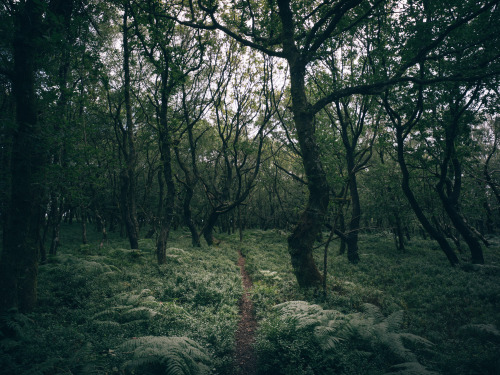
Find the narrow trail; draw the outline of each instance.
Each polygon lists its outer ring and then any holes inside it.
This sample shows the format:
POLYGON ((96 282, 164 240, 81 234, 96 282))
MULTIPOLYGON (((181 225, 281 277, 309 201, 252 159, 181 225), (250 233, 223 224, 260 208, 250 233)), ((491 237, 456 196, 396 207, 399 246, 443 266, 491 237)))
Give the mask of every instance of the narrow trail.
POLYGON ((255 339, 255 332, 257 325, 256 319, 254 313, 252 301, 250 299, 249 293, 252 286, 252 282, 248 274, 245 269, 245 259, 238 249, 239 256, 238 263, 242 277, 245 291, 239 303, 241 317, 236 334, 235 367, 235 374, 240 375, 253 375, 257 374, 257 364, 256 355, 252 346, 255 339))

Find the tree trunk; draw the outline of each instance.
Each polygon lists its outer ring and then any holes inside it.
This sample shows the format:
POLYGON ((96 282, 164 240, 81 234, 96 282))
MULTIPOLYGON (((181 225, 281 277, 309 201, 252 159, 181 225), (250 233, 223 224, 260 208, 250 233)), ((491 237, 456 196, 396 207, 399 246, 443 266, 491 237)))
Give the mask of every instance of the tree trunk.
POLYGON ((136 196, 136 178, 135 171, 137 160, 134 141, 134 130, 130 94, 131 89, 130 84, 130 50, 128 44, 128 15, 129 5, 125 3, 125 8, 123 18, 123 58, 124 80, 124 100, 126 115, 126 128, 122 130, 124 134, 122 145, 122 150, 125 161, 125 167, 121 172, 120 176, 121 188, 121 198, 122 214, 130 244, 131 249, 138 249, 139 229, 139 225, 137 219, 136 196))
POLYGON ((175 187, 172 174, 170 147, 167 141, 162 141, 162 158, 164 173, 167 189, 165 206, 164 207, 164 212, 160 221, 161 226, 159 235, 157 239, 157 258, 158 264, 166 264, 166 245, 169 237, 174 215, 175 191, 175 187))
POLYGON ((304 78, 304 70, 300 67, 295 67, 291 66, 291 78, 293 105, 294 119, 305 171, 308 181, 309 195, 307 205, 298 222, 288 239, 288 250, 291 257, 291 261, 299 286, 303 288, 312 287, 322 287, 322 277, 313 258, 313 245, 326 216, 329 200, 329 190, 325 174, 320 159, 319 147, 314 137, 313 116, 308 111, 308 104, 305 97, 304 78))
POLYGON ((290 68, 290 78, 293 116, 308 185, 309 195, 307 204, 297 224, 288 238, 288 248, 294 273, 301 288, 313 287, 320 288, 322 284, 322 277, 313 258, 313 245, 325 218, 329 202, 329 190, 326 175, 321 164, 319 148, 315 139, 314 116, 310 109, 310 105, 307 99, 305 87, 306 62, 295 44, 295 28, 290 1, 278 1, 279 13, 283 27, 282 35, 283 51, 290 68))
POLYGON ((16 128, 13 141, 11 157, 11 180, 10 203, 4 234, 4 244, 0 264, 0 310, 16 308, 23 312, 31 311, 35 306, 37 299, 37 280, 39 247, 43 190, 41 185, 44 162, 44 145, 41 127, 37 120, 37 114, 35 92, 35 79, 37 42, 40 36, 39 23, 41 19, 42 7, 37 1, 27 0, 26 2, 16 3, 15 28, 13 46, 14 65, 13 88, 16 107, 16 128))
POLYGON ((405 251, 405 244, 403 231, 399 214, 396 212, 394 213, 395 221, 395 225, 394 230, 396 246, 397 250, 401 251, 405 251))
POLYGON ((242 242, 243 240, 243 226, 241 212, 241 208, 242 207, 238 206, 238 213, 237 211, 238 219, 238 223, 239 241, 242 242))
MULTIPOLYGON (((343 209, 341 206, 339 209, 339 231, 343 233, 346 231, 345 220, 343 209)), ((339 254, 340 255, 341 255, 345 254, 346 250, 346 242, 344 237, 340 237, 339 254)))
POLYGON ((167 188, 164 212, 160 220, 161 229, 157 241, 157 256, 158 264, 164 264, 166 261, 166 243, 167 243, 174 216, 175 192, 175 185, 173 179, 171 145, 172 147, 171 132, 167 118, 168 104, 168 71, 166 67, 162 74, 162 78, 160 116, 159 143, 162 165, 165 182, 167 188))
POLYGON ((219 214, 215 208, 214 208, 209 216, 205 225, 203 229, 203 235, 205 239, 205 240, 209 246, 212 246, 214 242, 213 231, 216 223, 219 216, 219 214))
POLYGON ((122 216, 125 226, 126 234, 129 240, 131 250, 132 249, 138 249, 138 225, 136 221, 133 217, 133 210, 132 205, 133 205, 131 193, 131 185, 130 176, 126 168, 120 172, 120 196, 122 216))
POLYGON ((402 127, 398 126, 396 130, 397 140, 397 151, 398 161, 402 174, 402 189, 409 202, 411 207, 425 231, 434 239, 435 239, 453 267, 459 263, 458 257, 450 246, 443 234, 434 228, 425 215, 417 200, 416 199, 410 186, 410 175, 404 157, 404 140, 402 134, 402 127))
POLYGON ((441 170, 442 175, 439 182, 436 187, 439 196, 447 214, 455 227, 468 245, 471 255, 471 262, 477 264, 483 264, 484 260, 482 248, 478 240, 473 232, 466 223, 465 219, 458 210, 458 199, 461 188, 461 168, 458 159, 454 158, 453 161, 453 165, 455 173, 455 177, 452 196, 450 197, 445 193, 444 188, 446 176, 448 168, 448 159, 444 160, 441 170))
POLYGON ((82 219, 81 225, 82 223, 81 229, 82 227, 82 244, 84 244, 84 245, 88 243, 87 230, 86 222, 87 220, 85 211, 82 208, 81 221, 82 219))
POLYGON ((298 222, 288 239, 288 250, 291 257, 291 262, 300 288, 314 287, 319 289, 322 285, 322 276, 317 267, 313 257, 313 245, 326 215, 329 203, 329 187, 321 161, 319 147, 315 138, 314 115, 310 109, 310 105, 307 99, 305 87, 306 62, 294 42, 295 27, 290 2, 284 0, 278 1, 279 13, 282 24, 282 35, 283 51, 290 68, 290 78, 293 116, 308 185, 309 195, 307 205, 298 222))
POLYGON ((54 206, 53 209, 51 223, 52 227, 52 231, 51 246, 49 250, 50 255, 57 255, 57 249, 60 243, 60 230, 62 219, 63 202, 63 198, 59 196, 54 195, 54 199, 51 200, 54 206))
POLYGON ((45 245, 49 226, 48 220, 46 220, 42 212, 41 224, 42 230, 41 228, 42 233, 40 239, 40 247, 39 251, 40 257, 40 262, 44 265, 47 261, 47 253, 45 245))
POLYGON ((185 188, 185 193, 183 205, 184 219, 185 224, 189 229, 191 234, 192 240, 192 247, 201 247, 201 244, 198 232, 192 218, 191 205, 190 207, 191 202, 194 192, 192 186, 190 186, 190 181, 187 181, 185 188))
POLYGON ((354 264, 358 263, 360 259, 358 252, 358 237, 360 226, 361 212, 361 208, 358 190, 357 185, 357 181, 356 176, 354 172, 354 157, 352 154, 352 157, 348 157, 348 167, 351 172, 349 180, 349 189, 351 194, 352 208, 352 216, 349 225, 349 231, 347 235, 346 246, 347 244, 347 253, 348 259, 350 263, 354 264))

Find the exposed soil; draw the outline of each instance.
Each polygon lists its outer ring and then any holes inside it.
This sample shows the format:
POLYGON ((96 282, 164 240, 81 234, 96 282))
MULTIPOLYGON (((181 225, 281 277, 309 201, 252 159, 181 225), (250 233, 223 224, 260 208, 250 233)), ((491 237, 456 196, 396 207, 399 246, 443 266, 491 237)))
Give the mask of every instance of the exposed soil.
POLYGON ((238 265, 240 268, 245 291, 239 303, 241 317, 236 334, 235 367, 235 374, 240 375, 253 375, 257 374, 257 359, 253 348, 253 344, 255 339, 255 332, 257 325, 253 308, 253 305, 250 299, 249 292, 252 287, 252 282, 248 274, 245 269, 245 260, 240 251, 238 251, 239 255, 238 265))

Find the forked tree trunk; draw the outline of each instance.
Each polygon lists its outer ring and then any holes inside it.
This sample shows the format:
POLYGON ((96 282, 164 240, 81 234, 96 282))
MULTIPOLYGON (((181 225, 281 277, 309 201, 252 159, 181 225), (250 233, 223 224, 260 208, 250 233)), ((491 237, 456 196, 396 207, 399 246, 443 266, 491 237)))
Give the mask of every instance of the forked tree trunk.
MULTIPOLYGON (((464 217, 460 213, 458 209, 458 200, 461 189, 461 167, 458 159, 453 158, 454 180, 453 189, 449 197, 446 193, 444 187, 447 175, 449 159, 445 158, 441 167, 441 177, 439 182, 436 186, 436 189, 445 210, 453 224, 468 245, 471 255, 471 259, 472 263, 483 264, 484 260, 481 244, 466 222, 464 217)), ((453 146, 448 147, 453 148, 453 146)), ((453 152, 454 150, 449 151, 453 152)))
POLYGON ((404 139, 402 133, 402 127, 399 126, 396 130, 397 142, 397 151, 398 161, 402 174, 402 189, 411 207, 425 231, 435 240, 436 240, 452 266, 458 265, 459 261, 457 256, 442 233, 437 230, 428 220, 413 193, 410 186, 410 176, 404 156, 404 139))

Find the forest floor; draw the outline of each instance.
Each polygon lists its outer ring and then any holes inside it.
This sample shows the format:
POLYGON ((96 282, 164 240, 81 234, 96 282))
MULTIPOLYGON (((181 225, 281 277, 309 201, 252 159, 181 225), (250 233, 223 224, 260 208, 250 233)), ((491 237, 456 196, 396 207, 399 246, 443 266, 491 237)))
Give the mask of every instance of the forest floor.
POLYGON ((238 265, 240 268, 242 278, 245 291, 242 296, 239 305, 241 317, 236 334, 235 364, 237 375, 252 375, 257 374, 257 361, 255 352, 253 346, 255 339, 255 332, 257 325, 257 323, 252 302, 250 298, 250 292, 253 285, 251 280, 245 268, 245 259, 239 250, 239 254, 238 265))
MULTIPOLYGON (((109 241, 100 247, 101 234, 89 225, 89 244, 81 244, 80 226, 67 224, 61 229, 61 246, 57 254, 39 267, 37 308, 27 315, 13 311, 0 318, 0 374, 72 374, 121 375, 179 372, 183 374, 237 375, 271 374, 276 375, 338 374, 343 375, 415 374, 424 375, 499 375, 500 369, 500 237, 491 238, 492 246, 484 249, 486 265, 471 265, 462 253, 462 266, 451 268, 435 243, 417 237, 412 238, 404 252, 395 250, 391 233, 361 233, 360 238, 360 263, 354 266, 331 245, 328 260, 327 295, 298 288, 290 262, 285 234, 278 231, 247 230, 242 243, 237 236, 220 234, 220 246, 192 247, 188 231, 171 232, 166 265, 156 264, 156 247, 153 239, 140 239, 140 250, 129 250, 127 240, 112 232, 109 241)), ((317 264, 321 266, 324 254, 320 251, 314 253, 317 264)))

